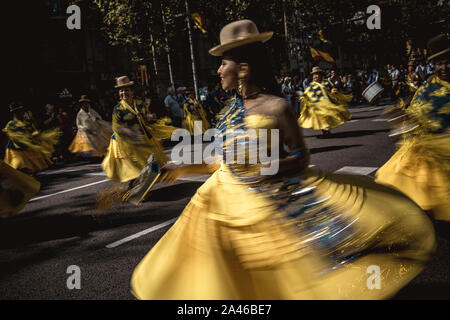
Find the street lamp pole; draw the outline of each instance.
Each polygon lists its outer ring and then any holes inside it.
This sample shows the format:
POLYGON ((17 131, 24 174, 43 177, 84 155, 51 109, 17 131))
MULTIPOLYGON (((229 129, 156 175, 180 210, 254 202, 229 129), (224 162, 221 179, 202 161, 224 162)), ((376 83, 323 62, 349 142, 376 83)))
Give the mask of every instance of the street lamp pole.
POLYGON ((169 47, 167 34, 165 18, 165 15, 161 4, 161 12, 162 16, 163 26, 165 37, 166 48, 168 63, 169 73, 171 85, 174 89, 175 87, 175 86, 172 73, 171 61, 169 47))

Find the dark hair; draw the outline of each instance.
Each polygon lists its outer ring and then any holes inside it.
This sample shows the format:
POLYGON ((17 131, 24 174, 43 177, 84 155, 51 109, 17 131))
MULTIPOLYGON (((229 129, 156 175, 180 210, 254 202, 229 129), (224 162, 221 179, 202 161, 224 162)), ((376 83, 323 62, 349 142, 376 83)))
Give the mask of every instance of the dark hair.
POLYGON ((250 67, 250 74, 249 83, 253 84, 259 87, 269 94, 281 97, 280 89, 276 81, 272 66, 271 60, 267 50, 263 43, 257 42, 229 50, 222 55, 228 56, 237 63, 248 63, 250 67))

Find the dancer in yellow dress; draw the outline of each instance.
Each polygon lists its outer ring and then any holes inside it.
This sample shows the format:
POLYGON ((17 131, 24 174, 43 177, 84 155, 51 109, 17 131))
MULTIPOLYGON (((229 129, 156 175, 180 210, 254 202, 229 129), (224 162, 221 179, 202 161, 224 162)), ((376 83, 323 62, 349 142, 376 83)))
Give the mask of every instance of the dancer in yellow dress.
POLYGON ((347 108, 347 104, 351 99, 347 102, 347 95, 340 94, 336 88, 331 89, 331 93, 323 82, 323 71, 318 67, 313 67, 311 74, 313 75, 313 81, 306 89, 301 99, 300 114, 298 121, 299 126, 303 128, 310 128, 316 130, 322 130, 323 135, 329 135, 331 129, 335 128, 341 125, 352 117, 347 108))
POLYGON ((164 173, 162 181, 171 182, 183 175, 197 173, 213 173, 211 177, 200 187, 176 222, 135 268, 131 281, 132 293, 140 299, 374 299, 391 297, 417 275, 429 260, 436 244, 431 221, 411 200, 392 189, 378 185, 363 177, 322 173, 308 168, 309 154, 292 109, 284 99, 275 95, 279 93, 263 43, 271 38, 272 32, 260 33, 251 20, 240 20, 225 26, 220 33, 221 45, 211 48, 210 53, 222 57, 222 64, 218 71, 224 89, 229 91, 240 88, 222 112, 217 128, 216 141, 222 141, 222 154, 229 154, 231 145, 245 141, 244 136, 253 137, 258 131, 262 142, 265 132, 271 137, 279 131, 280 141, 271 139, 270 148, 260 144, 259 151, 274 151, 280 149, 280 158, 267 163, 260 158, 256 164, 231 161, 226 157, 218 163, 173 166, 164 173), (368 281, 372 267, 380 272, 380 289, 368 281), (263 169, 268 169, 279 164, 278 174, 267 174, 263 169), (240 132, 242 135, 231 135, 229 131, 240 132))
POLYGON ((159 140, 170 138, 172 132, 176 128, 166 131, 156 130, 150 125, 147 110, 142 102, 134 99, 133 81, 131 81, 125 76, 116 79, 117 83, 116 88, 119 89, 120 103, 115 106, 112 117, 112 127, 114 133, 110 141, 108 151, 102 164, 102 167, 108 178, 118 182, 125 182, 130 181, 138 177, 143 168, 146 166, 149 156, 153 154, 154 160, 161 168, 168 160, 159 140))
POLYGON ((53 163, 50 159, 54 150, 54 146, 57 142, 61 133, 59 128, 39 132, 32 122, 24 117, 25 112, 25 108, 18 104, 14 103, 10 105, 10 112, 13 113, 13 120, 9 121, 3 130, 8 136, 10 140, 7 146, 4 161, 12 167, 25 172, 31 173, 48 168, 53 163))
POLYGON ((31 197, 35 195, 40 190, 40 183, 30 176, 13 168, 0 159, 0 218, 4 218, 15 215, 20 212, 31 197))
POLYGON ((428 45, 431 53, 430 59, 435 66, 435 73, 417 91, 409 106, 405 111, 407 120, 402 121, 399 131, 403 132, 398 151, 377 172, 375 181, 397 188, 417 203, 423 210, 427 210, 435 219, 450 221, 450 164, 449 160, 450 150, 450 77, 450 41, 448 35, 439 35, 429 41, 428 45))
POLYGON ((78 131, 72 143, 69 147, 69 152, 76 153, 87 156, 100 157, 105 154, 112 134, 111 124, 103 120, 101 116, 90 106, 90 99, 84 94, 79 101, 81 107, 77 115, 76 123, 78 131))
POLYGON ((186 90, 187 98, 183 106, 184 110, 184 114, 183 127, 188 130, 191 135, 194 135, 194 131, 195 132, 203 133, 210 128, 209 122, 208 121, 204 110, 202 105, 196 100, 195 95, 193 88, 189 88, 186 90), (199 126, 201 123, 201 128, 199 127, 195 131, 195 125, 199 126))

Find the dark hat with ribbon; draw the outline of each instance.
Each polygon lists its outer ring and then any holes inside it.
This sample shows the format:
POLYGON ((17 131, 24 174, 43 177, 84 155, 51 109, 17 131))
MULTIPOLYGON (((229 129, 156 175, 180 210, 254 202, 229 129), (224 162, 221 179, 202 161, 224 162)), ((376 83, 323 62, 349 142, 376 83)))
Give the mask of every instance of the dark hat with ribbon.
POLYGON ((428 41, 427 46, 429 50, 430 55, 427 60, 429 61, 450 51, 450 34, 446 33, 447 34, 441 34, 435 37, 428 41))

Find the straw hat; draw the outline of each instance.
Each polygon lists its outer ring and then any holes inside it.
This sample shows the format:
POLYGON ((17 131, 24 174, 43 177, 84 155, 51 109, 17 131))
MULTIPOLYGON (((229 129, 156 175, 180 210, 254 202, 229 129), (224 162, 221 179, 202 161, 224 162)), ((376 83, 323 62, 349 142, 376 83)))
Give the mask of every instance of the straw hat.
POLYGON ((316 66, 317 67, 313 67, 311 73, 309 74, 322 73, 323 73, 323 70, 316 66))
POLYGON ((427 46, 429 50, 431 55, 428 57, 427 61, 429 61, 433 59, 450 51, 450 36, 447 32, 447 34, 441 34, 435 37, 428 41, 427 46))
POLYGON ((77 102, 89 102, 92 100, 88 99, 88 96, 86 95, 82 95, 79 101, 77 102))
POLYGON ((21 109, 24 109, 24 106, 20 105, 16 103, 11 103, 9 106, 9 111, 12 113, 17 111, 21 109))
POLYGON ((223 27, 220 33, 220 45, 216 46, 209 50, 209 53, 214 56, 221 56, 225 52, 231 49, 255 42, 261 42, 263 43, 267 41, 273 36, 273 32, 269 32, 259 33, 256 25, 253 21, 245 19, 233 22, 223 27))
POLYGON ((413 66, 414 67, 415 66, 415 62, 412 60, 410 60, 407 65, 408 66, 413 66))
POLYGON ((119 88, 133 86, 134 84, 134 82, 129 80, 130 79, 126 76, 122 76, 117 78, 116 79, 116 84, 115 88, 119 88))

